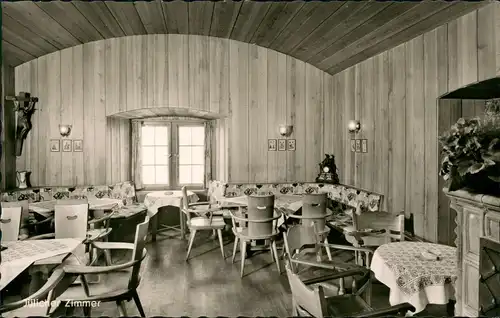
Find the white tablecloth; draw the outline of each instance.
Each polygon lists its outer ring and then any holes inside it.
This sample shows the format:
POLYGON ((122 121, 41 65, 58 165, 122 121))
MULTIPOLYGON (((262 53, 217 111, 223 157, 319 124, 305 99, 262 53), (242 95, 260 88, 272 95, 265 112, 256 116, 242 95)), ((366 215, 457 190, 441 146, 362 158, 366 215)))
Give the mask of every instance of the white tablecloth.
MULTIPOLYGON (((144 204, 148 210, 148 215, 151 217, 158 213, 158 208, 166 206, 174 206, 181 207, 182 191, 155 191, 147 194, 144 200, 144 204)), ((199 200, 198 196, 192 191, 187 191, 188 203, 194 203, 199 200)))
POLYGON ((395 305, 407 302, 415 307, 415 313, 422 311, 429 304, 447 304, 450 299, 454 299, 454 285, 457 278, 457 263, 456 248, 437 244, 418 242, 395 242, 382 245, 374 253, 370 267, 377 279, 382 283, 390 288, 390 296, 389 301, 391 305, 395 305), (434 254, 439 255, 440 260, 427 260, 421 257, 421 252, 430 251, 434 254))
MULTIPOLYGON (((88 199, 89 207, 90 210, 101 209, 111 209, 117 203, 119 208, 123 206, 123 201, 119 199, 104 198, 100 199, 96 199, 90 198, 92 199, 88 199)), ((29 210, 37 213, 46 217, 50 216, 53 214, 57 200, 52 200, 50 201, 43 201, 29 204, 29 210)))

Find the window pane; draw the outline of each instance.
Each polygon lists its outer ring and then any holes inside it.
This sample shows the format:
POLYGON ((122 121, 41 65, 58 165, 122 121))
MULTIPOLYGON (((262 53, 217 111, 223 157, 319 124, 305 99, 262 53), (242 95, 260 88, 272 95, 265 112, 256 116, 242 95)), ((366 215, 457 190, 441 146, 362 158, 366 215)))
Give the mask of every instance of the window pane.
POLYGON ((204 127, 198 126, 196 127, 192 127, 191 132, 191 144, 194 145, 204 145, 205 139, 204 127))
POLYGON ((143 171, 142 180, 144 184, 155 184, 155 167, 153 166, 143 166, 143 171))
POLYGON ((169 162, 168 154, 169 154, 167 146, 159 146, 155 147, 155 159, 154 157, 155 163, 153 164, 160 165, 167 165, 169 162))
POLYGON ((186 165, 184 166, 180 165, 179 168, 179 183, 182 184, 188 184, 192 183, 191 180, 191 167, 190 165, 186 165))
POLYGON ((169 183, 169 175, 168 166, 156 166, 156 183, 159 184, 164 184, 168 185, 169 183))
POLYGON ((155 145, 160 145, 164 146, 168 145, 168 137, 169 139, 168 132, 168 127, 164 126, 155 126, 155 145))
POLYGON ((181 126, 178 128, 179 138, 179 145, 190 145, 191 143, 191 127, 189 126, 181 126))
POLYGON ((155 147, 153 146, 143 146, 142 149, 142 164, 149 165, 150 165, 154 164, 155 152, 155 147))
POLYGON ((179 149, 179 164, 182 165, 191 164, 191 147, 187 146, 180 146, 179 149))
POLYGON ((203 165, 204 163, 205 158, 204 151, 204 147, 202 146, 194 146, 196 147, 191 147, 191 163, 194 164, 199 164, 203 165))
POLYGON ((142 145, 154 145, 154 139, 155 133, 154 126, 145 126, 141 127, 141 135, 142 145))
POLYGON ((199 184, 203 183, 204 177, 204 166, 202 165, 194 165, 192 166, 191 167, 191 183, 195 184, 199 184))

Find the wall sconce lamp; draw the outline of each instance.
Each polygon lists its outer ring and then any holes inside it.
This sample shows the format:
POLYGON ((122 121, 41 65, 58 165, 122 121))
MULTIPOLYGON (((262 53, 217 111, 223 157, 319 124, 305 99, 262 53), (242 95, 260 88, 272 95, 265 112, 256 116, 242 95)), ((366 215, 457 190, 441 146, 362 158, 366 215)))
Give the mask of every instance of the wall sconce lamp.
POLYGON ((61 136, 66 137, 70 135, 72 127, 72 125, 59 125, 59 129, 61 136))
POLYGON ((360 123, 358 120, 350 120, 348 124, 348 129, 350 133, 355 133, 359 132, 360 128, 361 128, 360 123))
POLYGON ((284 137, 286 137, 290 136, 293 130, 293 126, 291 125, 280 125, 279 128, 279 134, 284 137))

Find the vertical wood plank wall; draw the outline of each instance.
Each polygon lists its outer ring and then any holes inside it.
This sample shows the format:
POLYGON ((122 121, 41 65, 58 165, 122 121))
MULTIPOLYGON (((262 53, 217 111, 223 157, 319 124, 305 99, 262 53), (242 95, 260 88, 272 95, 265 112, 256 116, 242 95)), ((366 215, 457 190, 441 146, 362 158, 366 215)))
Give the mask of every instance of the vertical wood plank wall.
POLYGON ((5 96, 15 96, 15 84, 14 80, 15 76, 15 72, 14 68, 1 63, 1 75, 2 81, 1 85, 2 107, 0 120, 1 120, 0 130, 1 132, 1 157, 0 168, 2 173, 1 176, 1 189, 9 189, 16 186, 16 172, 15 168, 16 164, 15 149, 15 136, 16 118, 14 109, 15 105, 12 101, 6 101, 5 96))
MULTIPOLYGON (((333 76, 330 87, 331 105, 325 107, 324 131, 325 137, 324 151, 336 154, 341 182, 383 193, 385 197, 385 209, 392 211, 405 210, 407 215, 413 214, 415 234, 432 241, 438 241, 438 222, 439 198, 442 187, 438 175, 439 168, 438 121, 443 120, 440 116, 451 116, 443 109, 438 109, 437 97, 466 85, 497 76, 500 72, 500 24, 495 25, 495 18, 499 16, 499 4, 492 4, 448 23, 343 71, 333 76), (368 153, 350 153, 350 138, 368 139, 368 153), (360 120, 362 130, 356 134, 349 134, 345 125, 350 118, 360 120)), ((441 216, 448 219, 449 214, 441 216)))
POLYGON ((215 153, 215 176, 221 180, 248 182, 311 181, 316 177, 323 152, 322 116, 326 86, 331 76, 306 63, 272 50, 237 41, 193 35, 148 35, 108 39, 85 44, 56 52, 16 67, 16 91, 27 91, 40 98, 38 110, 33 117, 33 129, 28 136, 22 156, 16 159, 17 170, 32 170, 32 185, 72 185, 112 183, 130 179, 130 129, 129 120, 105 117, 131 111, 145 113, 156 108, 188 109, 227 117, 216 121, 215 135, 218 139, 215 153), (72 124, 73 128, 69 139, 83 139, 84 152, 49 152, 49 139, 60 139, 58 124, 72 124), (268 139, 279 139, 278 127, 281 123, 294 125, 294 132, 289 138, 296 139, 296 151, 267 151, 268 139))

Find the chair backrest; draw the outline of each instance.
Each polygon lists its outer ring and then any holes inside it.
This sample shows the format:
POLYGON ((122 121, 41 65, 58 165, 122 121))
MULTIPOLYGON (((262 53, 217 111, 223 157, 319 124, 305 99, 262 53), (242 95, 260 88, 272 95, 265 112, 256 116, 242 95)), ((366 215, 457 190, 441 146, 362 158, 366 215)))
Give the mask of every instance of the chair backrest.
POLYGON ((213 203, 217 203, 221 201, 221 200, 224 196, 226 187, 226 184, 220 181, 210 181, 207 193, 209 198, 209 202, 213 203))
POLYGON ((296 251, 302 248, 306 247, 311 248, 315 248, 317 243, 317 237, 313 226, 308 226, 301 224, 290 226, 284 234, 284 239, 285 249, 290 258, 292 257, 296 251))
POLYGON ((17 207, 21 207, 22 209, 21 213, 20 226, 21 228, 26 227, 29 225, 29 220, 30 216, 29 209, 29 201, 27 200, 23 200, 21 201, 5 202, 1 202, 1 207, 4 208, 17 207))
POLYGON ((75 205, 88 204, 88 199, 61 199, 56 201, 56 205, 75 205))
POLYGON ((306 222, 310 223, 311 221, 315 224, 317 231, 321 232, 325 230, 326 223, 325 219, 327 215, 327 193, 313 193, 311 194, 305 194, 302 198, 302 223, 306 222))
MULTIPOLYGON (((375 212, 366 212, 359 215, 353 212, 353 225, 355 230, 371 229, 376 230, 385 230, 383 237, 384 239, 382 243, 388 243, 392 241, 404 241, 404 233, 405 229, 404 227, 405 215, 404 211, 397 213, 391 213, 383 211, 379 211, 375 212)), ((379 243, 369 237, 364 237, 363 240, 365 242, 364 246, 378 246, 379 243), (375 242, 372 245, 369 241, 371 240, 375 242)))
POLYGON ((17 241, 19 236, 19 232, 21 221, 22 208, 20 206, 16 207, 3 207, 1 212, 0 221, 1 241, 17 241))
POLYGON ((249 222, 248 225, 248 236, 255 236, 270 235, 274 233, 274 226, 276 222, 272 219, 274 216, 274 207, 275 195, 248 195, 248 202, 247 217, 249 222), (269 218, 269 222, 251 222, 254 221, 258 221, 265 220, 269 218))
POLYGON ((147 215, 143 223, 137 224, 134 242, 134 248, 132 254, 132 261, 137 261, 137 263, 133 266, 131 276, 129 282, 129 288, 136 288, 140 280, 139 276, 142 262, 142 260, 145 256, 144 254, 147 236, 148 234, 149 221, 149 217, 147 215))
POLYGON ((88 214, 88 204, 81 204, 79 205, 55 205, 55 237, 59 239, 60 238, 86 238, 87 234, 88 214))
POLYGON ((189 212, 189 201, 187 193, 187 186, 183 186, 181 190, 182 191, 181 210, 186 216, 187 218, 188 224, 191 218, 191 214, 189 212))
POLYGON ((288 279, 294 301, 294 306, 304 310, 312 316, 321 318, 325 316, 327 312, 326 305, 325 295, 322 286, 315 286, 313 291, 307 287, 302 281, 297 274, 293 273, 288 263, 285 266, 288 279))

